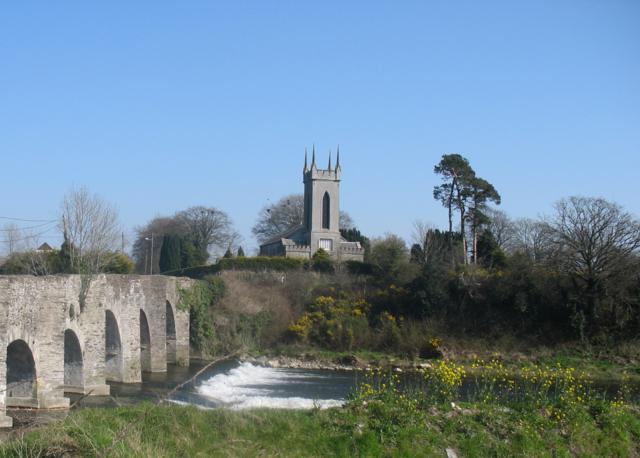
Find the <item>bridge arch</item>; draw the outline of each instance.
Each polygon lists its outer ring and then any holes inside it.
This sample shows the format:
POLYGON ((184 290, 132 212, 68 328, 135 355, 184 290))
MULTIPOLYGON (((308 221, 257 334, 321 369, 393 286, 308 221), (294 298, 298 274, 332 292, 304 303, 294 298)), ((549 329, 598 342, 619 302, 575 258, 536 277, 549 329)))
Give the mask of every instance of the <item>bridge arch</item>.
POLYGON ((26 341, 21 339, 16 339, 9 344, 6 351, 6 405, 27 405, 31 402, 37 402, 37 376, 35 360, 31 349, 26 341))
POLYGON ((111 310, 105 310, 105 377, 107 380, 122 381, 123 365, 123 355, 121 335, 119 329, 118 323, 114 314, 111 310))
POLYGON ((168 364, 175 364, 177 361, 177 349, 176 328, 175 317, 171 303, 167 299, 166 304, 165 316, 166 326, 166 359, 168 364))
POLYGON ((75 331, 67 328, 64 333, 64 383, 65 389, 82 390, 84 386, 84 361, 80 342, 75 331))
POLYGON ((140 311, 140 350, 141 370, 147 372, 152 371, 151 341, 151 338, 149 324, 146 313, 141 308, 140 311))

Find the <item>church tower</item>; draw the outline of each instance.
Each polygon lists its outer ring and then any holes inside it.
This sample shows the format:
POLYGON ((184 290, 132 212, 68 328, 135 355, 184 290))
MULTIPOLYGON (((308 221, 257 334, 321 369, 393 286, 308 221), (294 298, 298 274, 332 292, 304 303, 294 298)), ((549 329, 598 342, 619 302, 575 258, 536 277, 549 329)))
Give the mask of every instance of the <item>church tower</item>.
POLYGON ((261 243, 260 248, 260 254, 264 256, 282 256, 294 258, 310 259, 320 249, 326 250, 334 260, 339 262, 351 260, 363 262, 364 256, 364 250, 360 242, 351 242, 344 239, 340 233, 340 185, 342 171, 340 161, 340 153, 338 147, 335 166, 332 163, 332 158, 330 153, 328 165, 326 169, 319 168, 316 162, 315 145, 312 151, 311 162, 309 166, 307 152, 305 148, 305 159, 303 171, 304 195, 304 211, 302 224, 290 228, 261 243))
POLYGON ((320 247, 334 256, 340 248, 341 238, 339 224, 340 205, 339 204, 341 171, 339 147, 338 148, 335 167, 332 167, 332 159, 330 154, 327 169, 318 168, 316 162, 315 145, 312 151, 311 166, 308 165, 306 151, 305 155, 305 163, 303 172, 304 194, 304 217, 303 224, 309 235, 309 243, 312 256, 320 247))

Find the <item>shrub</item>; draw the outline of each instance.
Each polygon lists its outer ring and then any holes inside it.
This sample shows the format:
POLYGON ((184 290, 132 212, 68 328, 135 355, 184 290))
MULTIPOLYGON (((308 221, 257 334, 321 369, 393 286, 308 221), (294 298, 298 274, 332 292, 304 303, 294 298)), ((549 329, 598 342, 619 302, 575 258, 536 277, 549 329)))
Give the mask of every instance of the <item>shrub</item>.
POLYGON ((190 288, 180 289, 180 298, 179 307, 184 310, 189 310, 190 314, 190 341, 193 346, 204 352, 211 352, 211 339, 215 333, 210 311, 211 306, 215 304, 223 297, 225 290, 224 282, 218 277, 206 277, 205 279, 196 281, 190 288))
POLYGON ((130 257, 123 253, 115 252, 108 255, 104 271, 107 273, 122 274, 131 274, 134 270, 134 262, 130 257))
POLYGON ((323 249, 319 249, 312 257, 312 266, 313 270, 320 272, 331 273, 335 271, 333 262, 328 252, 323 249))

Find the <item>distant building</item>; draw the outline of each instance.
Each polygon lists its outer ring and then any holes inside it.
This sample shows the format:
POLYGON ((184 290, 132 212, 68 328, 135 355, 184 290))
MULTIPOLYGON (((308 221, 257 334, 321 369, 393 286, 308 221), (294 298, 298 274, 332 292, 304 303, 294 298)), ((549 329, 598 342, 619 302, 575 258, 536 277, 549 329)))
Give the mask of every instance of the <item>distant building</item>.
POLYGON ((320 247, 327 252, 335 259, 340 261, 349 260, 363 261, 365 251, 359 242, 349 242, 340 235, 339 218, 340 211, 339 202, 339 192, 341 176, 340 154, 338 149, 335 168, 332 168, 331 157, 329 157, 328 169, 324 170, 317 168, 314 148, 312 154, 312 161, 309 167, 306 152, 303 172, 304 194, 304 212, 303 223, 264 242, 260 247, 260 255, 269 256, 280 256, 310 259, 320 247))
POLYGON ((36 252, 40 253, 45 252, 49 252, 54 251, 52 247, 47 243, 46 242, 42 244, 36 249, 36 252))

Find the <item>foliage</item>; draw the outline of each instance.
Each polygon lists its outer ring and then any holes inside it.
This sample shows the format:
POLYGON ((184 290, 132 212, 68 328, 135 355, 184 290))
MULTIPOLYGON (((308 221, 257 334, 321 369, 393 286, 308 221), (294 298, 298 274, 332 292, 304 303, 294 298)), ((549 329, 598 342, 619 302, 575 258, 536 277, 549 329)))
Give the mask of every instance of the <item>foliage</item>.
POLYGON ((571 279, 575 296, 575 316, 585 324, 580 326, 580 333, 583 338, 586 330, 590 335, 596 331, 597 321, 607 304, 613 302, 618 303, 633 300, 635 307, 640 306, 639 302, 631 297, 620 297, 619 292, 625 281, 629 279, 629 272, 638 268, 638 256, 640 249, 640 223, 618 205, 598 198, 571 197, 556 203, 556 212, 549 225, 552 243, 556 252, 553 260, 558 269, 571 279))
POLYGON ((182 268, 181 255, 181 239, 176 235, 168 234, 161 237, 162 244, 160 252, 159 267, 161 273, 176 270, 182 268))
MULTIPOLYGON (((13 253, 0 268, 0 273, 7 275, 37 275, 74 274, 83 273, 75 269, 78 265, 72 266, 68 261, 68 252, 63 244, 62 250, 38 251, 31 251, 20 253, 13 253)), ((119 252, 107 252, 102 254, 101 259, 100 271, 95 273, 130 274, 133 270, 133 262, 126 254, 119 252)))
POLYGON ((7 275, 48 275, 63 272, 60 252, 56 250, 43 252, 33 251, 18 253, 13 253, 0 267, 0 274, 7 275))
POLYGON ((213 275, 225 270, 244 270, 257 272, 262 271, 293 271, 305 269, 309 267, 309 261, 296 258, 274 257, 258 256, 260 257, 246 257, 224 258, 219 260, 216 264, 193 267, 182 269, 178 271, 168 272, 166 274, 170 275, 194 278, 202 278, 208 275, 213 275))
POLYGON ((163 271, 159 265, 163 237, 168 234, 180 238, 181 268, 204 265, 209 258, 209 252, 219 252, 234 244, 238 237, 231 220, 225 212, 214 207, 194 206, 178 212, 169 217, 157 217, 143 226, 136 228, 137 235, 133 247, 133 256, 136 261, 136 268, 138 272, 148 272, 147 263, 153 259, 153 272, 163 271), (152 247, 151 238, 154 242, 152 247))
MULTIPOLYGON (((383 292, 371 297, 371 302, 354 294, 342 293, 336 296, 330 295, 318 295, 305 309, 305 313, 288 327, 288 335, 293 341, 334 351, 377 350, 396 353, 405 357, 414 357, 437 358, 441 356, 438 348, 434 348, 425 330, 424 324, 393 315, 376 304, 394 302, 395 288, 393 294, 383 292)), ((397 294, 403 295, 404 291, 397 294)))
POLYGON ((237 252, 236 256, 239 257, 245 257, 245 253, 242 246, 239 246, 237 252))
POLYGON ((214 333, 214 329, 213 322, 211 318, 210 308, 218 302, 224 294, 225 290, 224 282, 218 277, 211 276, 200 280, 195 280, 191 287, 179 289, 180 299, 178 307, 184 310, 189 310, 190 314, 190 343, 199 349, 206 352, 211 350, 209 346, 214 333))
POLYGON ((312 266, 313 270, 320 272, 333 272, 335 268, 333 262, 329 253, 324 250, 325 249, 320 248, 314 254, 312 258, 312 266))
POLYGON ((339 350, 351 350, 365 343, 370 332, 367 317, 367 313, 370 306, 365 300, 350 300, 346 298, 338 299, 328 296, 319 296, 313 303, 308 306, 308 311, 295 323, 291 325, 289 329, 290 335, 301 341, 339 350))
POLYGON ((107 254, 104 269, 104 273, 123 274, 131 274, 134 269, 134 263, 132 259, 124 253, 120 252, 115 252, 107 254))
MULTIPOLYGON (((510 376, 498 360, 474 362, 469 376, 463 367, 449 360, 442 360, 419 371, 420 375, 411 382, 401 383, 397 374, 377 371, 369 372, 347 406, 347 411, 351 413, 353 421, 362 425, 361 430, 370 431, 382 442, 397 444, 409 430, 417 431, 434 422, 439 415, 466 425, 462 431, 468 434, 469 419, 482 419, 474 435, 479 434, 492 422, 488 418, 507 412, 507 416, 502 421, 501 432, 509 431, 510 442, 521 445, 542 444, 544 436, 555 432, 573 430, 578 434, 585 434, 584 440, 590 441, 590 435, 599 434, 599 428, 637 415, 638 407, 629 396, 617 395, 613 398, 594 390, 587 380, 570 367, 532 365, 523 367, 521 376, 510 376), (522 442, 516 439, 528 433, 534 442, 522 442), (586 429, 589 433, 577 433, 586 429)), ((640 436, 626 436, 621 450, 629 451, 631 447, 637 446, 640 436)), ((590 442, 573 444, 584 453, 590 447, 599 447, 590 442)), ((640 428, 640 421, 633 421, 627 425, 632 428, 640 428)), ((344 429, 352 427, 350 422, 344 429)), ((609 447, 618 446, 610 442, 609 447)), ((533 455, 542 453, 541 449, 533 455)))
POLYGON ((365 251, 365 257, 370 249, 370 239, 364 236, 356 227, 346 228, 341 224, 340 234, 348 241, 353 242, 360 242, 365 251))
POLYGON ((416 270, 413 265, 409 263, 409 252, 403 239, 396 235, 392 234, 388 234, 384 238, 374 239, 371 244, 371 247, 367 262, 376 266, 376 272, 380 281, 384 284, 389 284, 395 282, 405 283, 411 280, 414 276, 416 270))

